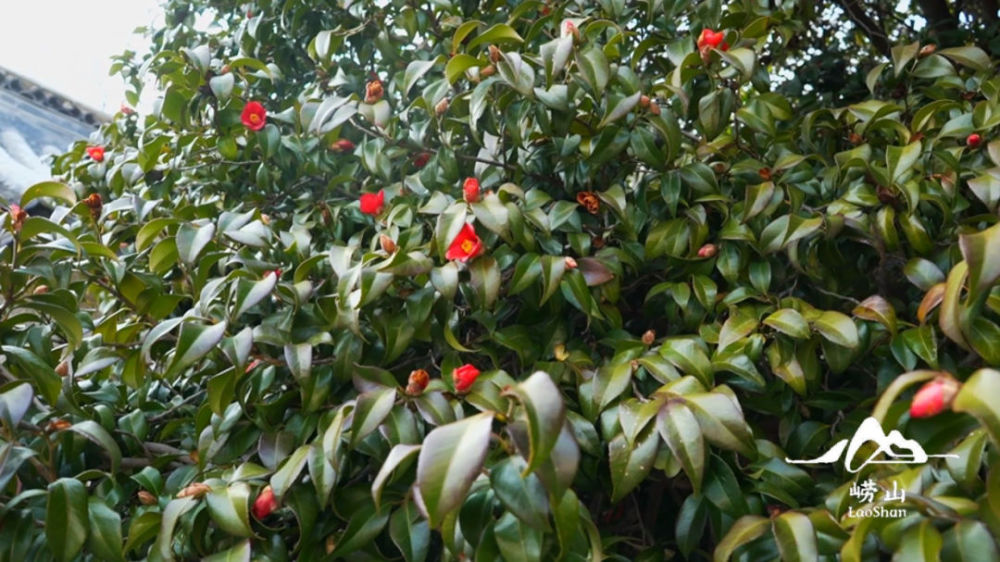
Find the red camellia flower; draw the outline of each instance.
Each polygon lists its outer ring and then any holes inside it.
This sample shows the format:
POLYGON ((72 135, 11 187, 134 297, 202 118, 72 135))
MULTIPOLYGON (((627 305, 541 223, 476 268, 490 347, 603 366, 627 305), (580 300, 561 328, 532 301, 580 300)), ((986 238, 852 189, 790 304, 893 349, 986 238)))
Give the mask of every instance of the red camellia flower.
POLYGON ((699 50, 704 50, 708 48, 717 48, 724 51, 728 50, 728 43, 724 42, 725 32, 721 31, 715 31, 706 28, 702 30, 697 42, 697 46, 699 50))
POLYGON ((959 383, 949 376, 941 376, 927 383, 917 391, 913 399, 910 409, 910 416, 917 418, 935 416, 951 406, 952 401, 959 388, 959 383))
POLYGON ((451 243, 446 253, 446 258, 450 260, 456 260, 464 262, 479 255, 483 251, 482 242, 471 225, 467 223, 451 243))
POLYGON ((981 144, 982 140, 981 135, 975 133, 971 133, 967 138, 967 146, 971 148, 977 148, 981 144))
POLYGON ((464 179, 463 188, 464 201, 471 203, 479 201, 480 197, 480 185, 478 179, 471 177, 464 179))
POLYGON ((249 129, 255 131, 259 131, 265 126, 267 114, 264 107, 261 103, 254 101, 246 103, 241 115, 241 120, 244 126, 249 129))
POLYGON ((360 196, 360 208, 362 213, 374 216, 379 214, 384 207, 384 190, 380 190, 374 194, 367 193, 360 196))
POLYGON ((470 364, 466 364, 456 368, 453 372, 453 378, 455 386, 455 390, 460 393, 467 392, 480 374, 480 371, 474 366, 470 364))
POLYGON ((98 162, 102 162, 104 159, 105 149, 101 146, 91 146, 86 148, 86 152, 94 161, 98 162))
POLYGON ((278 504, 272 489, 268 484, 260 493, 255 500, 252 509, 254 515, 257 519, 261 520, 265 518, 277 508, 278 504))

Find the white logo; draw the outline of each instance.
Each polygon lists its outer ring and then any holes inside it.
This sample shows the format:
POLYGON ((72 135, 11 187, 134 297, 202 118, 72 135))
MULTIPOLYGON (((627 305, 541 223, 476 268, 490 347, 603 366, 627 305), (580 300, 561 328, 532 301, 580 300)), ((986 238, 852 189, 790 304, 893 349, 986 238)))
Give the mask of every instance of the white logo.
POLYGON ((894 464, 898 463, 915 464, 926 463, 929 457, 948 458, 959 458, 954 454, 936 454, 928 455, 917 441, 904 438, 898 430, 892 430, 887 436, 879 423, 874 417, 869 417, 864 420, 850 440, 842 439, 823 455, 814 459, 803 460, 785 458, 787 462, 797 464, 833 464, 844 455, 844 466, 848 472, 856 473, 869 464, 894 464), (859 465, 855 467, 853 461, 855 455, 862 446, 869 442, 873 442, 879 447, 859 465), (878 460, 875 458, 884 453, 888 460, 878 460), (898 452, 904 450, 909 452, 898 452))

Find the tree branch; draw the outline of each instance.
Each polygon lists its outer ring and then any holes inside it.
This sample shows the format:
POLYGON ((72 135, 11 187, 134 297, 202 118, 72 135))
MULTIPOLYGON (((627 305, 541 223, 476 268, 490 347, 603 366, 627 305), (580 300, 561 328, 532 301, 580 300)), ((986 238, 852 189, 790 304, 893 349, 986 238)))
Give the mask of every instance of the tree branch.
POLYGON ((837 4, 843 9, 845 13, 868 38, 876 49, 883 55, 887 57, 891 56, 891 49, 887 35, 880 25, 871 18, 865 11, 859 0, 836 0, 837 4))
POLYGON ((956 15, 952 13, 948 5, 947 0, 918 0, 919 7, 925 18, 932 33, 939 44, 947 44, 945 40, 949 34, 954 34, 957 30, 958 21, 956 15))

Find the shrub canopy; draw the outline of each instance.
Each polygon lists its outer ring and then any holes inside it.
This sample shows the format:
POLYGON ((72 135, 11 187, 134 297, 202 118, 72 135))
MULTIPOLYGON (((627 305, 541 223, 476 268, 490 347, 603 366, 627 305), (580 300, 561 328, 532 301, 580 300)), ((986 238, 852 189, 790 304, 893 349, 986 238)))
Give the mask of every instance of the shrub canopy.
POLYGON ((966 2, 967 14, 944 27, 930 0, 906 14, 883 2, 689 2, 261 1, 168 1, 150 53, 116 58, 134 105, 144 86, 162 93, 151 115, 122 110, 95 137, 54 160, 56 180, 31 187, 18 205, 41 199, 54 209, 50 217, 27 217, 11 204, 0 217, 6 243, 0 250, 0 422, 0 544, 10 560, 506 560, 835 560, 902 559, 997 560, 1000 526, 1000 272, 1000 88, 995 1, 966 2), (869 416, 897 436, 889 453, 907 449, 903 436, 937 457, 913 464, 801 464, 853 435, 869 416), (854 511, 901 510, 887 517, 853 517, 854 511))

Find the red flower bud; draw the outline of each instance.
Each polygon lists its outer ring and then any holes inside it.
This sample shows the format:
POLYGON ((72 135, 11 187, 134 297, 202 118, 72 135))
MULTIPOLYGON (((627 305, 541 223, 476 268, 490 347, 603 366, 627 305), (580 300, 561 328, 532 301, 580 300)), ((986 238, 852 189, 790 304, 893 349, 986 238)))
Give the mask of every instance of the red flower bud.
POLYGON ((266 110, 262 104, 256 101, 250 101, 245 105, 241 115, 241 120, 244 126, 249 130, 258 131, 262 129, 266 124, 266 120, 267 114, 266 110))
POLYGON ((581 38, 580 32, 579 31, 573 22, 569 20, 565 20, 561 28, 561 36, 573 35, 575 42, 579 42, 581 38))
POLYGON ((717 245, 709 243, 704 245, 699 249, 697 253, 698 257, 703 258, 710 258, 716 255, 718 250, 717 245))
POLYGON ((429 376, 426 370, 422 369, 417 369, 410 373, 407 386, 405 390, 406 394, 413 396, 420 396, 429 384, 429 376))
POLYGON ((252 509, 254 515, 258 520, 262 520, 272 513, 278 506, 276 498, 270 485, 264 487, 255 500, 252 509))
POLYGON ((463 195, 466 202, 472 203, 480 200, 480 185, 478 180, 472 176, 464 180, 463 185, 463 195))
POLYGON ((979 134, 973 133, 967 137, 966 145, 970 148, 976 148, 982 143, 982 138, 979 134))
POLYGON ((565 268, 570 270, 574 269, 578 267, 577 261, 573 257, 567 256, 564 259, 565 268))
POLYGON ((104 147, 100 146, 91 146, 86 148, 86 152, 90 158, 97 162, 102 162, 104 159, 105 151, 104 147))
POLYGON ((463 393, 467 392, 469 390, 480 374, 480 371, 474 366, 470 364, 466 364, 456 368, 453 372, 453 378, 456 392, 463 393))
POLYGON ((384 191, 380 189, 377 193, 373 194, 370 193, 362 194, 360 198, 360 209, 362 213, 374 216, 380 214, 384 207, 384 191))
POLYGON ((11 218, 11 227, 13 232, 20 232, 21 229, 28 216, 27 212, 22 209, 18 204, 11 204, 8 211, 11 218))
POLYGON ((650 107, 651 101, 650 97, 647 95, 641 95, 639 102, 640 107, 644 108, 645 109, 650 107))
POLYGON ((245 373, 248 373, 258 366, 261 362, 257 359, 255 359, 250 363, 249 363, 245 369, 245 373))
POLYGON ((431 156, 430 152, 422 152, 418 154, 413 158, 414 166, 419 169, 424 167, 428 162, 431 156))
POLYGON ((489 57, 492 62, 495 63, 499 62, 502 56, 502 54, 499 48, 491 44, 488 49, 489 53, 489 57))
POLYGON ((349 152, 355 150, 355 144, 351 141, 347 139, 339 139, 331 145, 330 148, 332 151, 340 153, 343 152, 349 152))
POLYGON ((935 416, 950 407, 955 395, 958 391, 960 384, 954 379, 946 375, 937 377, 920 388, 913 398, 910 409, 910 416, 917 418, 935 416))

